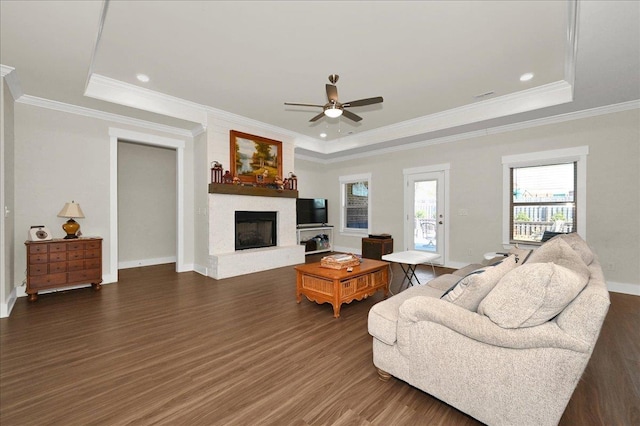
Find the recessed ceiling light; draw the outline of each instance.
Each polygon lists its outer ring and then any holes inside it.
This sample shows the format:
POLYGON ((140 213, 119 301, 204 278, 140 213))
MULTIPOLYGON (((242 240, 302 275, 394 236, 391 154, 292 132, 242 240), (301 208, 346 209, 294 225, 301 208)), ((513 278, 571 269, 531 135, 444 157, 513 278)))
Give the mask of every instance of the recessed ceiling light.
POLYGON ((140 81, 145 83, 150 81, 150 77, 145 74, 142 74, 140 73, 136 75, 136 78, 140 81))
POLYGON ((524 82, 527 81, 531 80, 534 76, 534 74, 532 73, 526 73, 520 76, 520 81, 524 82))
POLYGON ((322 138, 326 138, 327 136, 327 134, 325 133, 321 133, 320 136, 322 138))

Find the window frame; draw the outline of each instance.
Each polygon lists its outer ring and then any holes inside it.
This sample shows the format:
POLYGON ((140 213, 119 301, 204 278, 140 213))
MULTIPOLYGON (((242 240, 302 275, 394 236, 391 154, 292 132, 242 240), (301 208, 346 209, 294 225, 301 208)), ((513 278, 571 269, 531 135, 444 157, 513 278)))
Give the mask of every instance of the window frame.
POLYGON ((586 226, 587 170, 587 156, 589 152, 589 146, 580 146, 580 147, 534 152, 523 154, 502 156, 503 174, 503 232, 502 243, 505 249, 516 245, 537 247, 541 243, 514 241, 510 240, 513 222, 511 169, 515 168, 541 166, 572 162, 576 164, 575 188, 576 192, 574 196, 576 205, 575 216, 575 229, 582 238, 586 239, 586 226))
POLYGON ((340 233, 344 235, 359 236, 367 236, 371 233, 372 225, 372 188, 371 173, 367 173, 363 174, 359 174, 343 176, 339 176, 341 202, 340 207, 340 233), (366 180, 368 188, 367 203, 367 228, 348 228, 346 222, 347 207, 346 203, 347 199, 346 189, 348 184, 360 182, 365 182, 366 180))

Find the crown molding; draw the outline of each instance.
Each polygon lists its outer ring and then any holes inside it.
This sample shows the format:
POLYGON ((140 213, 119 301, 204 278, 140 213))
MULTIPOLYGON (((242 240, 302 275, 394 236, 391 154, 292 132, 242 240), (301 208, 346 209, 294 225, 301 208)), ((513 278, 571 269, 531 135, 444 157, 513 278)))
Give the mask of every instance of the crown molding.
POLYGON ((192 130, 191 137, 196 136, 204 132, 211 119, 216 119, 247 126, 291 137, 294 141, 295 145, 309 149, 317 149, 314 140, 294 132, 209 106, 196 103, 107 77, 95 73, 90 76, 85 92, 85 96, 107 101, 198 123, 200 124, 192 130))
POLYGON ((207 115, 203 106, 199 104, 127 83, 94 73, 89 78, 84 95, 90 97, 118 104, 140 109, 206 125, 207 121, 207 115))
POLYGON ((389 154, 397 152, 421 148, 429 146, 460 141, 493 134, 503 133, 571 121, 599 116, 614 113, 622 112, 634 109, 640 109, 640 100, 635 100, 616 104, 552 116, 523 122, 500 126, 464 133, 407 144, 397 146, 378 149, 373 149, 367 152, 341 156, 338 158, 333 158, 327 159, 314 157, 302 154, 296 154, 295 158, 322 164, 328 164, 356 160, 368 157, 389 154))
POLYGON ((68 113, 122 124, 131 125, 184 137, 193 138, 193 132, 189 130, 164 125, 120 115, 87 108, 46 99, 28 95, 22 95, 16 102, 24 104, 68 113))
POLYGON ((250 127, 285 136, 287 136, 292 139, 296 148, 310 149, 315 150, 309 146, 315 146, 316 140, 292 131, 233 113, 208 106, 203 106, 203 107, 209 116, 208 125, 215 126, 216 121, 222 121, 228 124, 230 123, 236 125, 250 127))
POLYGON ((431 132, 529 111, 565 103, 572 101, 572 88, 566 81, 562 80, 515 93, 494 98, 410 120, 333 141, 324 144, 323 154, 331 154, 346 150, 364 147, 378 143, 431 132))
POLYGON ((7 83, 10 92, 14 100, 17 100, 24 95, 20 84, 17 76, 17 72, 15 72, 15 68, 8 66, 0 64, 0 75, 7 83))

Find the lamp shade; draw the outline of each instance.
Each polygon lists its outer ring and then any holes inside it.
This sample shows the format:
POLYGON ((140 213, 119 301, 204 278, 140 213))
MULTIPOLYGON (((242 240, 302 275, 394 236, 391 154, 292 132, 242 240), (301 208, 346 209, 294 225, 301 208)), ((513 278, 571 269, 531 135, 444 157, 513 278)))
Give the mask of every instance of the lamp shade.
POLYGON ((76 218, 83 218, 85 217, 79 204, 78 204, 73 201, 70 203, 66 203, 62 210, 58 213, 57 217, 76 218))

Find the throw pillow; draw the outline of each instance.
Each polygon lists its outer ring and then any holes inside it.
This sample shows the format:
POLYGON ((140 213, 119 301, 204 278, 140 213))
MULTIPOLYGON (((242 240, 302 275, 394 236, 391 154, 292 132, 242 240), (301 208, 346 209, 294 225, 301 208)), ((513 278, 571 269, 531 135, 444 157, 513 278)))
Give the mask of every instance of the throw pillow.
POLYGON ((532 253, 526 264, 535 263, 546 263, 550 262, 570 269, 588 278, 590 275, 590 271, 578 253, 572 249, 570 245, 565 242, 563 238, 559 238, 550 240, 532 253))
POLYGON ((566 234, 561 234, 554 237, 550 240, 556 239, 561 239, 565 241, 572 249, 578 253, 584 262, 587 266, 591 264, 594 260, 594 256, 593 252, 585 240, 580 237, 576 232, 566 234))
POLYGON ((488 267, 483 267, 485 268, 478 269, 471 272, 461 278, 457 281, 447 290, 445 292, 440 298, 443 299, 451 293, 462 281, 470 279, 470 277, 483 273, 488 267))
POLYGON ((441 298, 471 311, 475 312, 483 299, 487 296, 503 276, 517 266, 516 261, 516 257, 512 255, 507 257, 500 263, 472 273, 463 278, 445 294, 441 298))
POLYGON ((568 268, 550 262, 548 263, 528 263, 512 270, 504 276, 480 304, 477 312, 486 316, 493 322, 503 328, 515 328, 536 326, 547 322, 563 310, 580 292, 586 285, 589 278, 568 268))

